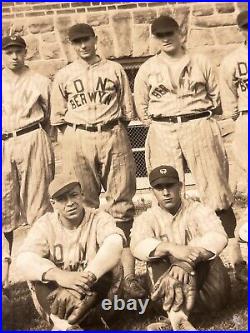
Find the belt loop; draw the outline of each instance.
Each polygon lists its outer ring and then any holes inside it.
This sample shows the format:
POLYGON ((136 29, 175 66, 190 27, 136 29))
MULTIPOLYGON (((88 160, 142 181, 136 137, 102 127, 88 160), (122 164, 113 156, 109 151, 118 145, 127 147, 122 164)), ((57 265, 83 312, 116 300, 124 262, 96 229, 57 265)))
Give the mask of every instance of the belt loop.
POLYGON ((178 124, 182 123, 182 121, 181 116, 177 116, 177 123, 180 123, 178 124))
POLYGON ((77 125, 75 124, 71 124, 74 126, 72 126, 74 131, 76 131, 77 127, 77 125))
POLYGON ((102 128, 101 124, 97 124, 96 127, 97 125, 97 130, 99 134, 101 132, 101 128, 102 128))
POLYGON ((17 136, 17 131, 13 131, 12 133, 14 138, 18 137, 17 136))
POLYGON ((40 129, 41 128, 42 130, 42 126, 41 123, 38 123, 40 129))

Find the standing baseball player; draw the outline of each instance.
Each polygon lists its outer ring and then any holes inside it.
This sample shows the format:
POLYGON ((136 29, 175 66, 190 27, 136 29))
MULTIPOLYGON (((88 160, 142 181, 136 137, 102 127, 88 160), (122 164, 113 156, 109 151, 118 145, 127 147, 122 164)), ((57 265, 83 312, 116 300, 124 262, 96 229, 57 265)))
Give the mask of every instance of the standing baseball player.
MULTIPOLYGON (((224 307, 227 303, 230 292, 230 282, 228 274, 221 260, 218 256, 227 244, 227 237, 220 220, 211 209, 196 201, 182 199, 181 194, 182 183, 180 182, 178 172, 171 166, 162 165, 155 168, 149 173, 149 181, 158 204, 148 210, 135 219, 131 235, 131 245, 132 253, 139 259, 147 262, 150 283, 151 297, 157 307, 164 310, 167 315, 174 330, 195 330, 193 326, 188 320, 189 314, 193 311, 205 311, 218 310, 224 307)), ((169 330, 168 323, 164 321, 148 325, 147 330, 169 330)))
MULTIPOLYGON (((247 176, 248 172, 248 11, 241 11, 237 17, 237 25, 244 38, 244 43, 230 54, 225 57, 220 67, 221 98, 223 111, 224 114, 229 114, 235 122, 235 128, 233 146, 234 155, 238 165, 242 171, 240 176, 245 175, 246 189, 248 182, 247 176)), ((236 270, 236 277, 244 282, 248 282, 247 272, 243 265, 237 265, 236 270)), ((244 220, 247 220, 247 211, 244 215, 244 220)))
MULTIPOLYGON (((100 203, 99 198, 102 186, 105 190, 107 203, 106 211, 114 217, 119 227, 123 230, 128 240, 134 217, 134 206, 132 200, 136 190, 135 163, 125 125, 134 117, 134 112, 131 93, 126 75, 120 64, 101 58, 96 54, 96 46, 97 38, 92 27, 86 24, 76 24, 69 29, 69 39, 77 55, 78 59, 62 69, 56 74, 52 90, 52 112, 51 123, 63 133, 62 144, 64 168, 76 176, 82 184, 84 201, 87 206, 98 208, 100 203)), ((143 297, 144 291, 135 278, 135 262, 128 246, 123 252, 122 259, 125 274, 124 287, 133 297, 143 297)))
MULTIPOLYGON (((244 43, 230 54, 225 57, 220 67, 221 89, 221 97, 223 112, 230 115, 235 122, 235 130, 233 147, 235 152, 235 157, 240 167, 247 175, 248 167, 248 11, 244 11, 238 14, 237 21, 238 27, 244 38, 244 43)), ((247 176, 246 181, 247 183, 247 176)))
MULTIPOLYGON (((43 128, 49 128, 49 115, 50 111, 49 100, 49 80, 43 76, 30 70, 24 63, 26 54, 26 44, 23 38, 19 36, 7 36, 2 39, 2 51, 4 68, 2 72, 2 84, 3 88, 2 97, 2 197, 2 230, 4 233, 4 241, 7 240, 9 244, 9 249, 11 253, 13 238, 13 231, 22 224, 32 225, 35 219, 41 216, 47 211, 52 209, 47 192, 48 186, 53 177, 54 169, 54 157, 50 140, 47 134, 43 128)), ((11 261, 8 260, 8 267, 11 261)))
MULTIPOLYGON (((212 116, 220 111, 220 98, 219 91, 211 65, 205 56, 200 54, 188 54, 183 47, 178 23, 171 16, 160 16, 152 23, 151 30, 154 37, 159 44, 160 52, 144 63, 140 68, 135 80, 135 101, 139 118, 145 123, 149 125, 149 129, 146 144, 146 160, 148 172, 160 164, 167 164, 175 166, 183 183, 185 183, 184 160, 186 160, 197 186, 201 201, 215 211, 220 218, 229 237, 233 239, 236 222, 235 216, 231 206, 233 202, 233 197, 228 182, 228 162, 219 127, 216 120, 212 116)), ((243 260, 238 245, 233 241, 230 247, 232 251, 231 261, 234 267, 243 260)))
POLYGON ((54 212, 45 214, 32 227, 20 250, 17 260, 17 267, 22 271, 24 278, 31 282, 32 297, 37 310, 43 317, 54 324, 54 330, 71 330, 79 326, 83 319, 85 324, 90 321, 90 310, 96 307, 102 298, 109 298, 119 293, 122 277, 122 271, 119 262, 125 238, 123 232, 116 226, 114 218, 105 212, 101 212, 83 206, 83 200, 80 183, 75 179, 62 174, 54 178, 49 187, 49 192, 54 212))

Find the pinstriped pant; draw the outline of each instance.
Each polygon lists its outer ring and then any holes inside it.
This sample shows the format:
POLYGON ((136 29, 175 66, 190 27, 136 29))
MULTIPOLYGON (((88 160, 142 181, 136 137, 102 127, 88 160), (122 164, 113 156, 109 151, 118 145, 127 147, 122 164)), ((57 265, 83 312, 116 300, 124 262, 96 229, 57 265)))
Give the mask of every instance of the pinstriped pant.
POLYGON ((22 224, 33 224, 35 220, 43 215, 52 209, 49 201, 48 190, 48 186, 54 176, 54 155, 52 149, 51 143, 46 133, 43 129, 38 129, 17 137, 2 141, 2 156, 3 160, 2 169, 2 228, 3 232, 8 232, 12 231, 22 224))
MULTIPOLYGON (((240 115, 236 121, 235 126, 235 131, 234 136, 233 147, 235 158, 238 164, 243 171, 247 174, 248 170, 248 114, 243 114, 245 115, 240 115)), ((247 178, 246 176, 246 180, 247 182, 247 178)))
POLYGON ((81 184, 85 204, 90 207, 98 208, 100 203, 99 198, 102 185, 106 193, 107 206, 105 207, 107 212, 113 216, 117 222, 132 222, 134 214, 134 206, 132 200, 136 190, 135 163, 129 139, 125 128, 120 124, 107 131, 97 132, 91 132, 80 129, 75 129, 69 126, 66 129, 62 139, 62 159, 64 171, 74 174, 79 180, 81 184))
POLYGON ((215 211, 229 208, 234 200, 228 182, 228 162, 219 127, 215 119, 203 119, 192 120, 184 123, 176 124, 164 122, 157 122, 153 121, 149 129, 145 147, 146 153, 146 161, 148 173, 154 168, 162 164, 171 165, 177 169, 181 180, 184 184, 185 178, 183 163, 184 158, 185 158, 197 186, 201 201, 215 211))

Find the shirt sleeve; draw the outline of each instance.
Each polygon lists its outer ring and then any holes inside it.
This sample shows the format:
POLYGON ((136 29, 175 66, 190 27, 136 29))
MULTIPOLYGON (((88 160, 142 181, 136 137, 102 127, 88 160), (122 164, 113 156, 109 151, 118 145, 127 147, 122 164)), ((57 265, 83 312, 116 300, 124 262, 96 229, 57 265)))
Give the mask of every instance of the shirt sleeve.
POLYGON ((221 102, 220 101, 220 93, 218 84, 217 79, 215 75, 215 72, 210 62, 206 57, 202 56, 202 61, 204 69, 204 73, 206 81, 206 85, 208 97, 212 102, 213 104, 213 108, 215 109, 220 106, 221 102))
POLYGON ((65 123, 65 118, 64 120, 65 115, 67 112, 67 96, 66 92, 64 88, 64 85, 62 81, 62 75, 60 71, 55 77, 55 78, 52 85, 51 94, 51 124, 55 126, 60 125, 65 123))
POLYGON ((52 231, 51 230, 46 222, 44 218, 37 220, 30 230, 19 250, 17 258, 18 266, 27 280, 37 280, 42 281, 42 274, 46 272, 51 268, 56 267, 54 263, 49 260, 49 255, 50 251, 48 234, 52 231))
POLYGON ((189 226, 195 236, 187 244, 193 246, 201 247, 211 252, 216 256, 219 255, 226 246, 228 241, 226 234, 219 218, 211 209, 200 204, 195 208, 193 219, 195 225, 191 226, 190 224, 189 226))
POLYGON ((97 220, 98 218, 97 225, 97 242, 99 246, 100 247, 103 243, 105 239, 109 236, 113 234, 117 234, 121 236, 123 240, 123 243, 125 246, 126 242, 126 238, 123 232, 120 228, 116 227, 116 223, 113 217, 109 214, 105 212, 98 212, 96 216, 97 220))
POLYGON ((120 102, 122 114, 122 119, 126 121, 130 121, 134 119, 135 119, 135 112, 132 94, 130 89, 129 82, 127 75, 122 67, 120 67, 120 87, 121 91, 120 98, 120 102))
POLYGON ((220 82, 221 100, 223 112, 226 115, 232 116, 234 114, 238 111, 238 99, 237 90, 234 79, 234 69, 229 58, 227 58, 229 57, 225 58, 220 67, 220 82))
POLYGON ((147 74, 145 68, 145 64, 143 64, 140 68, 135 78, 134 87, 134 96, 137 115, 142 122, 147 121, 149 117, 148 115, 148 111, 149 101, 150 100, 149 96, 150 88, 148 84, 147 74))
POLYGON ((137 258, 144 261, 150 261, 150 253, 155 250, 162 241, 155 237, 155 234, 152 223, 153 223, 153 217, 150 213, 145 212, 135 219, 131 233, 131 240, 130 247, 133 255, 137 258))
POLYGON ((47 123, 50 121, 50 115, 51 111, 50 104, 50 95, 51 81, 48 79, 44 77, 41 81, 41 85, 40 88, 41 94, 39 99, 39 103, 44 113, 44 122, 47 123))

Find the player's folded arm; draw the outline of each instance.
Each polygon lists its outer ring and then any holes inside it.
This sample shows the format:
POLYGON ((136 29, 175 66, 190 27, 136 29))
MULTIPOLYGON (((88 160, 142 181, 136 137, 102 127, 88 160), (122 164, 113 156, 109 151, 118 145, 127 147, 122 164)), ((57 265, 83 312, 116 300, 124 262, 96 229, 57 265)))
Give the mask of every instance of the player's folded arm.
POLYGON ((105 238, 105 239, 99 249, 95 257, 92 261, 90 261, 86 268, 87 271, 89 271, 95 275, 97 279, 98 279, 106 273, 112 270, 118 263, 121 257, 123 246, 123 239, 121 235, 117 234, 112 234, 105 238))

